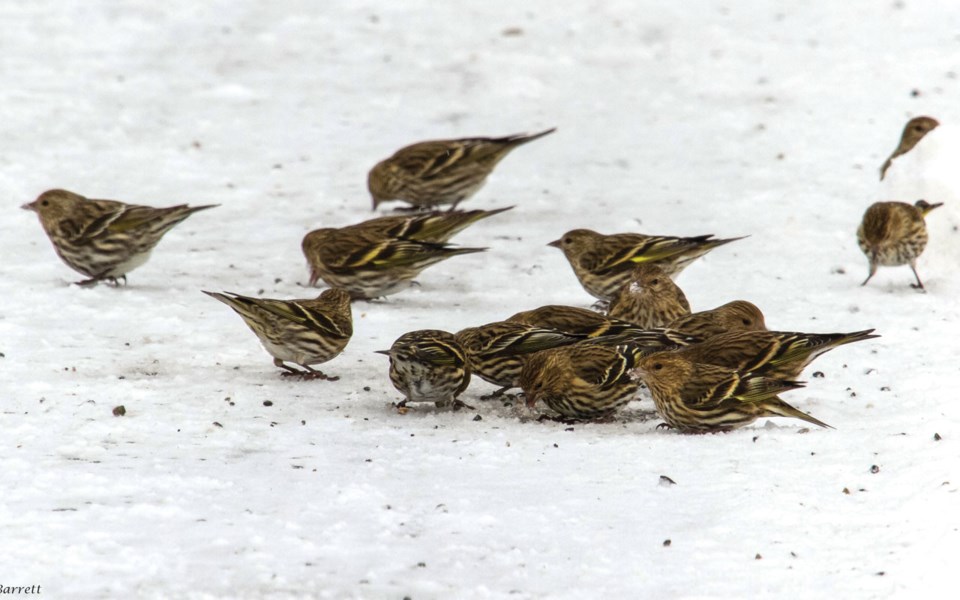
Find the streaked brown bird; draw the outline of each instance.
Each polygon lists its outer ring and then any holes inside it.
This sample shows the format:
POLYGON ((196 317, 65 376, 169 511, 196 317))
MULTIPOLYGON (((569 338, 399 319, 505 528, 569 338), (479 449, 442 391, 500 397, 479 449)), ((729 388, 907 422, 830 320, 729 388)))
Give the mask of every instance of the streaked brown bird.
POLYGON ((892 266, 909 265, 916 279, 916 284, 911 284, 913 288, 924 289, 916 269, 916 260, 923 252, 928 240, 928 236, 925 218, 928 213, 944 203, 929 203, 924 200, 919 200, 913 205, 901 202, 877 202, 870 206, 865 213, 857 232, 858 244, 869 260, 869 274, 861 285, 866 285, 876 272, 878 266, 892 266))
POLYGON ((468 387, 471 376, 471 368, 462 348, 451 333, 440 330, 417 330, 401 335, 389 349, 376 352, 390 357, 389 376, 392 385, 406 398, 397 405, 403 410, 408 402, 432 402, 439 408, 451 406, 455 409, 467 406, 456 398, 468 387))
POLYGON ((542 328, 509 321, 502 321, 464 329, 455 334, 455 338, 465 351, 473 373, 488 382, 501 387, 491 396, 499 396, 511 388, 518 386, 520 373, 527 359, 531 354, 543 350, 582 341, 586 336, 566 333, 554 329, 542 328))
POLYGON ((637 396, 639 384, 630 374, 641 354, 637 348, 629 345, 611 346, 592 344, 576 344, 538 352, 530 357, 521 371, 520 384, 526 397, 527 406, 533 408, 539 400, 565 419, 590 420, 608 417, 627 404, 637 396))
POLYGON ((667 426, 685 433, 698 433, 726 431, 747 425, 759 418, 777 416, 792 417, 826 428, 830 426, 794 408, 778 397, 779 393, 804 386, 801 382, 780 380, 754 373, 746 373, 713 364, 697 363, 678 353, 660 352, 641 357, 633 374, 644 381, 652 394, 657 411, 667 426))
POLYGON ((903 130, 898 146, 880 168, 880 180, 883 180, 886 172, 891 165, 894 159, 912 150, 920 140, 940 124, 937 120, 928 116, 919 116, 909 120, 903 130))
POLYGON ((585 229, 575 229, 547 245, 561 249, 581 284, 588 293, 603 301, 611 301, 630 279, 633 269, 640 263, 655 263, 670 277, 675 276, 693 261, 717 247, 743 238, 714 239, 712 235, 688 237, 654 236, 631 233, 606 235, 585 229))
POLYGON ((203 292, 231 307, 257 336, 268 353, 274 357, 274 365, 287 371, 283 374, 336 381, 339 377, 328 376, 310 366, 327 362, 340 354, 352 338, 352 315, 349 295, 345 290, 333 288, 325 290, 315 299, 282 300, 249 297, 228 292, 222 293, 203 292), (292 363, 303 367, 303 371, 290 366, 284 363, 292 363))
POLYGON ((478 221, 512 209, 512 206, 493 210, 449 211, 433 211, 401 215, 386 216, 372 219, 350 226, 368 233, 388 238, 404 239, 424 242, 445 243, 454 235, 478 221))
POLYGON ((631 344, 646 352, 683 346, 700 341, 698 337, 666 329, 646 329, 629 322, 608 317, 594 311, 582 308, 562 305, 547 305, 535 309, 516 313, 506 320, 538 327, 554 329, 608 345, 631 344))
POLYGON ((609 317, 624 320, 646 329, 661 327, 666 327, 677 318, 690 314, 690 306, 683 292, 666 274, 660 267, 652 263, 640 263, 634 269, 627 284, 622 287, 611 302, 607 313, 609 317))
POLYGON ((704 340, 715 335, 737 331, 759 331, 766 330, 765 318, 762 312, 755 304, 742 300, 733 301, 712 309, 698 312, 679 317, 668 324, 668 328, 694 336, 704 340))
POLYGON ((487 248, 463 248, 450 246, 446 244, 388 237, 352 226, 343 228, 323 228, 312 231, 305 236, 302 242, 302 249, 310 268, 309 285, 314 286, 321 278, 328 286, 344 288, 356 299, 371 299, 396 293, 409 287, 417 275, 427 267, 454 256, 485 251, 487 248))
POLYGON ((825 353, 840 346, 879 337, 873 334, 874 328, 850 333, 830 333, 826 334, 770 331, 740 331, 718 334, 700 343, 687 346, 675 352, 692 362, 718 365, 742 373, 753 373, 784 380, 793 380, 799 377, 802 371, 815 359, 825 353))
POLYGON ((129 204, 111 200, 92 200, 75 193, 60 189, 53 189, 45 192, 32 202, 20 207, 36 213, 57 254, 71 268, 89 277, 77 285, 93 285, 103 280, 118 286, 121 279, 126 283, 126 274, 145 263, 156 245, 167 232, 195 212, 211 208, 218 205, 189 206, 183 205, 161 208, 129 204))
POLYGON ((470 138, 419 142, 402 148, 390 157, 376 164, 368 174, 368 188, 372 197, 374 211, 380 203, 393 200, 401 200, 416 208, 428 208, 450 204, 452 211, 462 201, 476 193, 499 162, 510 152, 517 147, 552 133, 555 127, 532 135, 520 134, 497 138, 470 138))

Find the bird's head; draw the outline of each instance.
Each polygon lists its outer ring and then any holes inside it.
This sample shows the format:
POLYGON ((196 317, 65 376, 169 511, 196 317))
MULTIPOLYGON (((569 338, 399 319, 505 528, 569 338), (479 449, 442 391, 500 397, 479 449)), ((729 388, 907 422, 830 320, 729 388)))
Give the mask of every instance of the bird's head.
POLYGON ((942 202, 938 203, 930 203, 922 199, 915 202, 915 206, 921 213, 925 217, 928 213, 944 204, 942 202))
POLYGON ((44 192, 34 201, 21 206, 22 209, 37 213, 42 224, 46 225, 60 220, 74 212, 78 204, 84 202, 85 198, 77 194, 61 189, 55 189, 44 192))
POLYGON ((583 229, 577 229, 566 232, 562 237, 547 244, 549 246, 557 248, 563 251, 566 256, 577 256, 592 247, 595 242, 601 235, 591 230, 583 229))

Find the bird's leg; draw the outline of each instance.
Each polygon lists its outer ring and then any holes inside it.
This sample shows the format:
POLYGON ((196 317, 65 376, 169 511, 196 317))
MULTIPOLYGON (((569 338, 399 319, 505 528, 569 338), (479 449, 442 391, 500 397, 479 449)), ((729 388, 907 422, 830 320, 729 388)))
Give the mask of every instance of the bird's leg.
POLYGON ((482 401, 499 399, 504 395, 506 391, 512 389, 513 386, 508 385, 500 388, 489 394, 481 396, 480 399, 482 401))
POLYGON ((475 407, 469 405, 458 399, 454 399, 452 405, 452 410, 456 411, 461 409, 466 408, 470 410, 475 410, 475 407))
POLYGON ((917 283, 915 284, 910 285, 915 289, 921 290, 925 291, 925 289, 915 267, 915 264, 911 263, 910 266, 916 279, 917 283))
POLYGON ((80 287, 92 287, 98 284, 102 279, 94 277, 89 279, 74 282, 74 284, 80 287))
POLYGON ((868 277, 862 282, 861 286, 865 286, 869 281, 875 274, 877 270, 877 263, 871 260, 870 265, 868 277))
POLYGON ((318 379, 323 380, 336 381, 340 377, 329 376, 306 365, 302 365, 305 370, 297 369, 286 364, 280 358, 274 358, 274 365, 285 370, 281 375, 287 377, 292 376, 296 376, 306 380, 318 379))

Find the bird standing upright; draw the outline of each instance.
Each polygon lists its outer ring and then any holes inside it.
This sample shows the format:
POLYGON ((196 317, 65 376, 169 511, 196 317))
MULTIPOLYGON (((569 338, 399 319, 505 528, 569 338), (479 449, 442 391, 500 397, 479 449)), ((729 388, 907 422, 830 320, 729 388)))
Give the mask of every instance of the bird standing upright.
POLYGON ((881 166, 880 173, 880 180, 883 180, 886 172, 891 165, 894 159, 912 150, 920 140, 939 125, 939 122, 934 118, 926 116, 921 116, 910 119, 904 128, 897 147, 881 166))
POLYGON ((876 272, 878 266, 897 266, 908 264, 913 272, 917 283, 911 285, 918 289, 924 289, 916 269, 916 261, 925 249, 928 239, 925 217, 929 212, 942 205, 942 203, 929 203, 924 200, 919 200, 913 205, 901 202, 878 202, 870 206, 865 213, 857 232, 858 244, 869 260, 869 274, 861 285, 866 285, 876 272))
POLYGON ((380 203, 392 200, 403 200, 417 210, 450 204, 453 211, 459 203, 476 193, 499 162, 516 147, 540 138, 554 132, 555 127, 532 135, 519 134, 498 138, 483 137, 419 142, 400 149, 390 157, 376 164, 368 173, 368 186, 375 210, 380 203))
POLYGON ((32 202, 20 207, 37 213, 41 224, 61 259, 73 269, 89 277, 77 285, 92 285, 105 280, 117 286, 120 279, 126 282, 126 274, 145 263, 154 247, 167 232, 195 212, 211 208, 218 205, 189 206, 184 205, 162 208, 128 204, 111 200, 92 200, 67 190, 56 189, 45 192, 32 202))
POLYGON ((357 225, 341 228, 322 228, 310 232, 303 238, 302 249, 310 268, 309 285, 313 286, 321 279, 330 286, 344 288, 356 299, 371 299, 396 293, 410 286, 414 278, 427 267, 454 256, 485 251, 487 248, 460 248, 441 243, 387 237, 376 231, 367 231, 357 225))
POLYGON ((352 336, 352 314, 349 295, 345 290, 334 288, 325 290, 315 299, 283 300, 256 298, 230 293, 203 292, 227 305, 240 315, 248 326, 257 336, 266 350, 274 357, 274 364, 288 372, 283 375, 298 375, 303 377, 330 380, 338 380, 310 367, 312 365, 327 362, 341 353, 352 336), (286 362, 294 363, 304 368, 305 372, 289 366, 286 362))
POLYGON ((568 232, 548 245, 560 249, 564 254, 581 284, 588 293, 603 301, 611 301, 629 280, 636 265, 642 263, 655 263, 670 277, 677 275, 693 261, 717 247, 743 238, 714 239, 712 235, 689 237, 655 236, 632 233, 606 235, 585 229, 576 229, 568 232))

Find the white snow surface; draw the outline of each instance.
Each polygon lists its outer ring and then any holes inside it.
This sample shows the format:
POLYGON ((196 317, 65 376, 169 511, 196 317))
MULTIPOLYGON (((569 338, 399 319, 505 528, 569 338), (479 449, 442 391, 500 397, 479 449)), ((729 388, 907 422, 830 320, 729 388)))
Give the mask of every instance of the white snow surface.
POLYGON ((960 214, 960 153, 941 150, 937 175, 923 175, 936 139, 960 128, 959 4, 932 0, 820 2, 579 2, 277 1, 57 2, 1 3, 0 182, 0 400, 0 525, 0 586, 38 586, 52 598, 914 598, 952 586, 960 538, 959 344, 960 235, 948 224, 960 214), (830 351, 804 373, 809 385, 784 397, 837 429, 808 429, 799 420, 766 420, 728 434, 686 436, 659 429, 649 401, 636 402, 614 422, 572 426, 536 422, 520 407, 478 400, 494 388, 477 378, 462 398, 477 409, 450 413, 423 406, 400 416, 381 350, 406 331, 428 327, 456 331, 548 303, 591 304, 551 240, 576 227, 675 235, 749 236, 694 263, 677 279, 696 310, 743 297, 761 306, 771 329, 828 332, 875 328, 883 337, 830 351), (558 132, 513 152, 465 208, 517 207, 462 232, 454 241, 490 251, 451 259, 422 273, 419 288, 354 307, 354 337, 344 353, 321 368, 342 378, 334 382, 284 379, 239 317, 200 289, 284 298, 312 297, 299 240, 312 228, 354 223, 371 217, 367 169, 405 144, 427 139, 535 131, 553 126, 558 132), (70 286, 81 277, 56 258, 34 215, 17 207, 56 186, 94 197, 155 205, 220 203, 176 227, 123 288, 70 286), (853 236, 865 208, 875 200, 919 198, 949 203, 930 215, 931 241, 918 266, 928 293, 916 292, 908 267, 885 268, 864 288, 867 265, 853 236), (941 129, 894 163, 882 184, 878 172, 908 118, 925 113, 940 119, 941 129))

